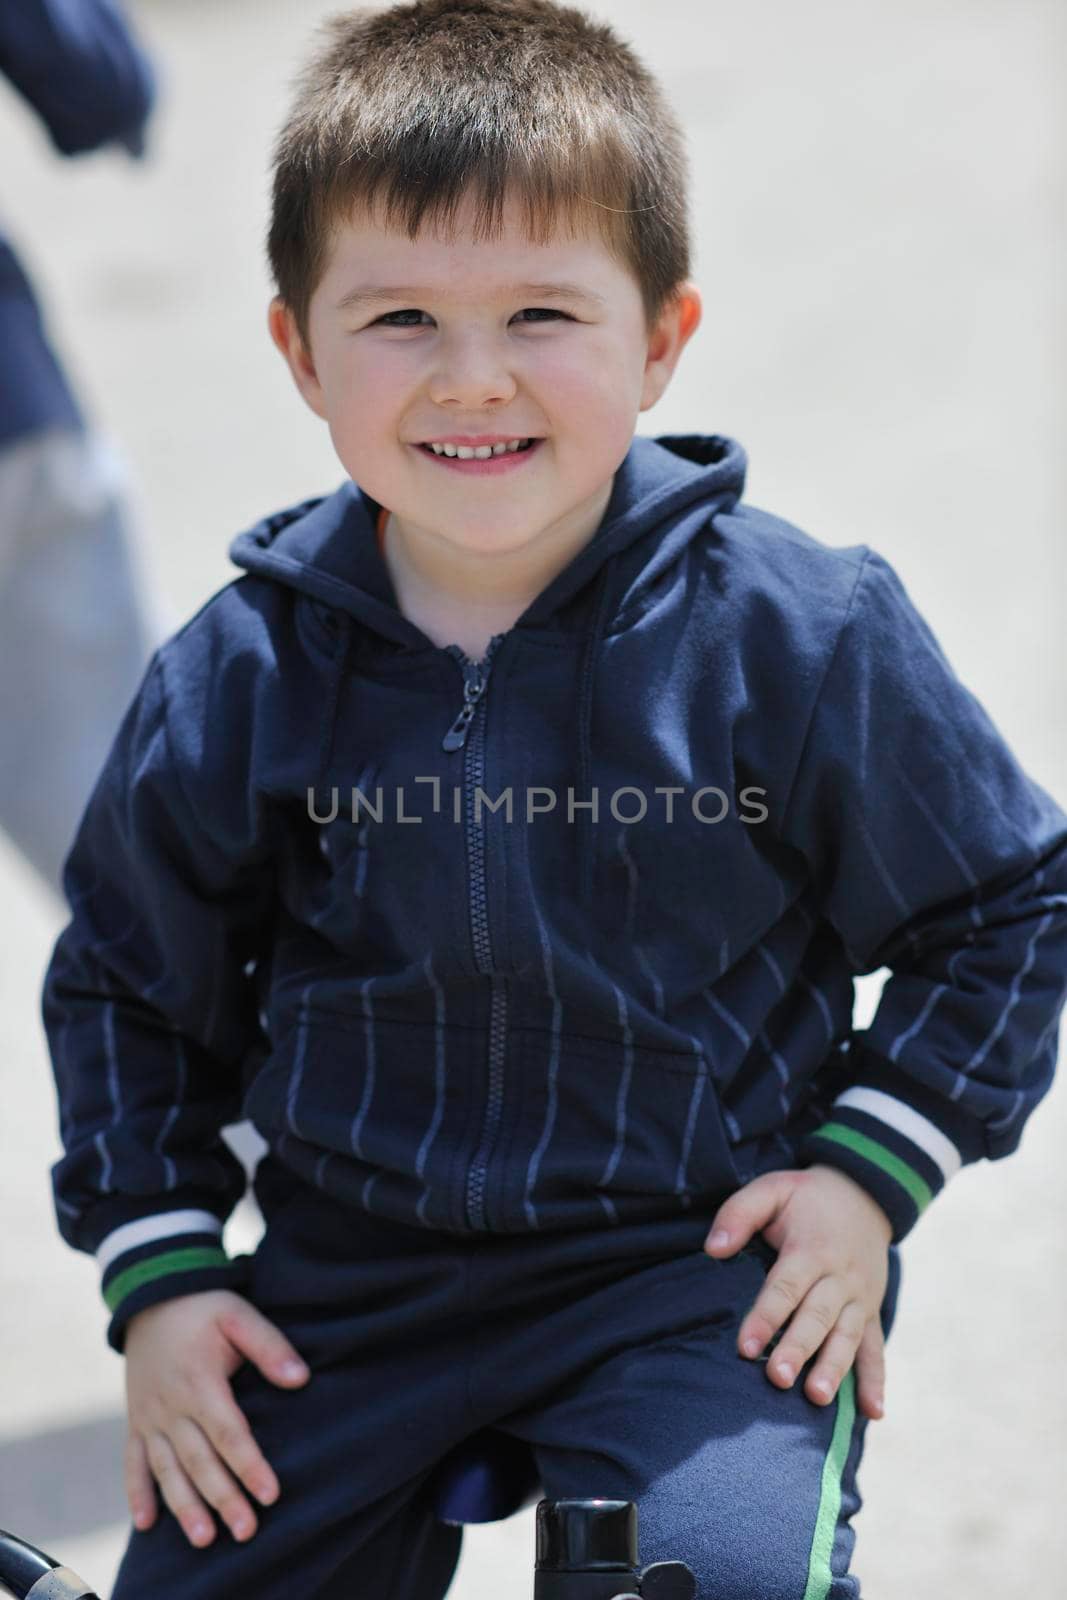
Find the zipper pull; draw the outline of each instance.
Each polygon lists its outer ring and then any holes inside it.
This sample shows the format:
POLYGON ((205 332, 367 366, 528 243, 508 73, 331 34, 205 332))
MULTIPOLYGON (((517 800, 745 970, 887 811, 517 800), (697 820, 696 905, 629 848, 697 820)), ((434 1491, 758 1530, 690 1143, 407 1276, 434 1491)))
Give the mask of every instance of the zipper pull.
POLYGON ((446 751, 456 751, 464 746, 471 723, 477 710, 478 702, 485 688, 485 681, 477 664, 466 660, 463 664, 464 678, 464 704, 459 714, 442 741, 442 748, 446 751))

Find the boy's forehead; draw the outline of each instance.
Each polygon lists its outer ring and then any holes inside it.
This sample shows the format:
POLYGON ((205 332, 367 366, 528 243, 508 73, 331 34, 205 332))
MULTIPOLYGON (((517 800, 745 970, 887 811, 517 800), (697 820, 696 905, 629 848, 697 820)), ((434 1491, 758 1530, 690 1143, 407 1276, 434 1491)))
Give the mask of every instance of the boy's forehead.
POLYGON ((336 220, 331 231, 330 249, 324 276, 347 297, 360 292, 392 290, 500 290, 553 286, 602 296, 622 269, 612 256, 596 228, 572 230, 563 218, 542 241, 529 237, 524 212, 514 201, 505 204, 501 227, 494 237, 476 236, 475 219, 469 202, 464 202, 451 225, 426 221, 412 240, 403 224, 387 225, 380 214, 359 206, 336 220))

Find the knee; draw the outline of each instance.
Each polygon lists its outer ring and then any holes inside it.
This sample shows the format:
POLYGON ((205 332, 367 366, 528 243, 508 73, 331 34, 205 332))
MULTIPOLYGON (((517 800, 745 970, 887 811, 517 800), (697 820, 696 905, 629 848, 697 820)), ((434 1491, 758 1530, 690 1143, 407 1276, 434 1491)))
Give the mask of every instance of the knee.
MULTIPOLYGON (((810 1529, 805 1543, 788 1537, 780 1524, 758 1529, 735 1515, 718 1515, 709 1507, 703 1514, 675 1515, 668 1526, 658 1527, 650 1514, 639 1523, 642 1566, 658 1561, 683 1560, 691 1568, 696 1579, 696 1600, 796 1600, 806 1592, 809 1577, 810 1529)), ((833 1600, 844 1600, 855 1591, 848 1588, 832 1588, 833 1600)))

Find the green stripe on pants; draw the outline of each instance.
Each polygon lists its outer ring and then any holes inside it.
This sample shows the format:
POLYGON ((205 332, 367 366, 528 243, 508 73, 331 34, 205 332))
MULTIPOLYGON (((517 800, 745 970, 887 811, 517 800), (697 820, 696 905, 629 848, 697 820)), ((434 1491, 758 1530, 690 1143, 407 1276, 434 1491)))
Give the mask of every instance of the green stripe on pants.
POLYGON ((826 1600, 833 1578, 830 1561, 841 1503, 841 1483, 850 1446, 855 1412, 854 1368, 850 1368, 838 1388, 834 1429, 823 1467, 819 1503, 803 1600, 826 1600))

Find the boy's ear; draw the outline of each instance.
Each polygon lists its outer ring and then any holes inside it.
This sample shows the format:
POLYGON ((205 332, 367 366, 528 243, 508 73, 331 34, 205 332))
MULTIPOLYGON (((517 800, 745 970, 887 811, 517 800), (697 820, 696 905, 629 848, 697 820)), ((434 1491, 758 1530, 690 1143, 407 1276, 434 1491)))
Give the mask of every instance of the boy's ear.
POLYGON ((702 317, 702 300, 699 289, 693 281, 687 281, 681 284, 649 336, 639 411, 650 409, 666 390, 683 349, 699 325, 702 317))
POLYGON ((286 361, 301 395, 314 413, 325 420, 326 414, 323 394, 310 352, 301 335, 290 307, 281 297, 276 296, 271 300, 268 312, 268 325, 271 337, 286 361))

